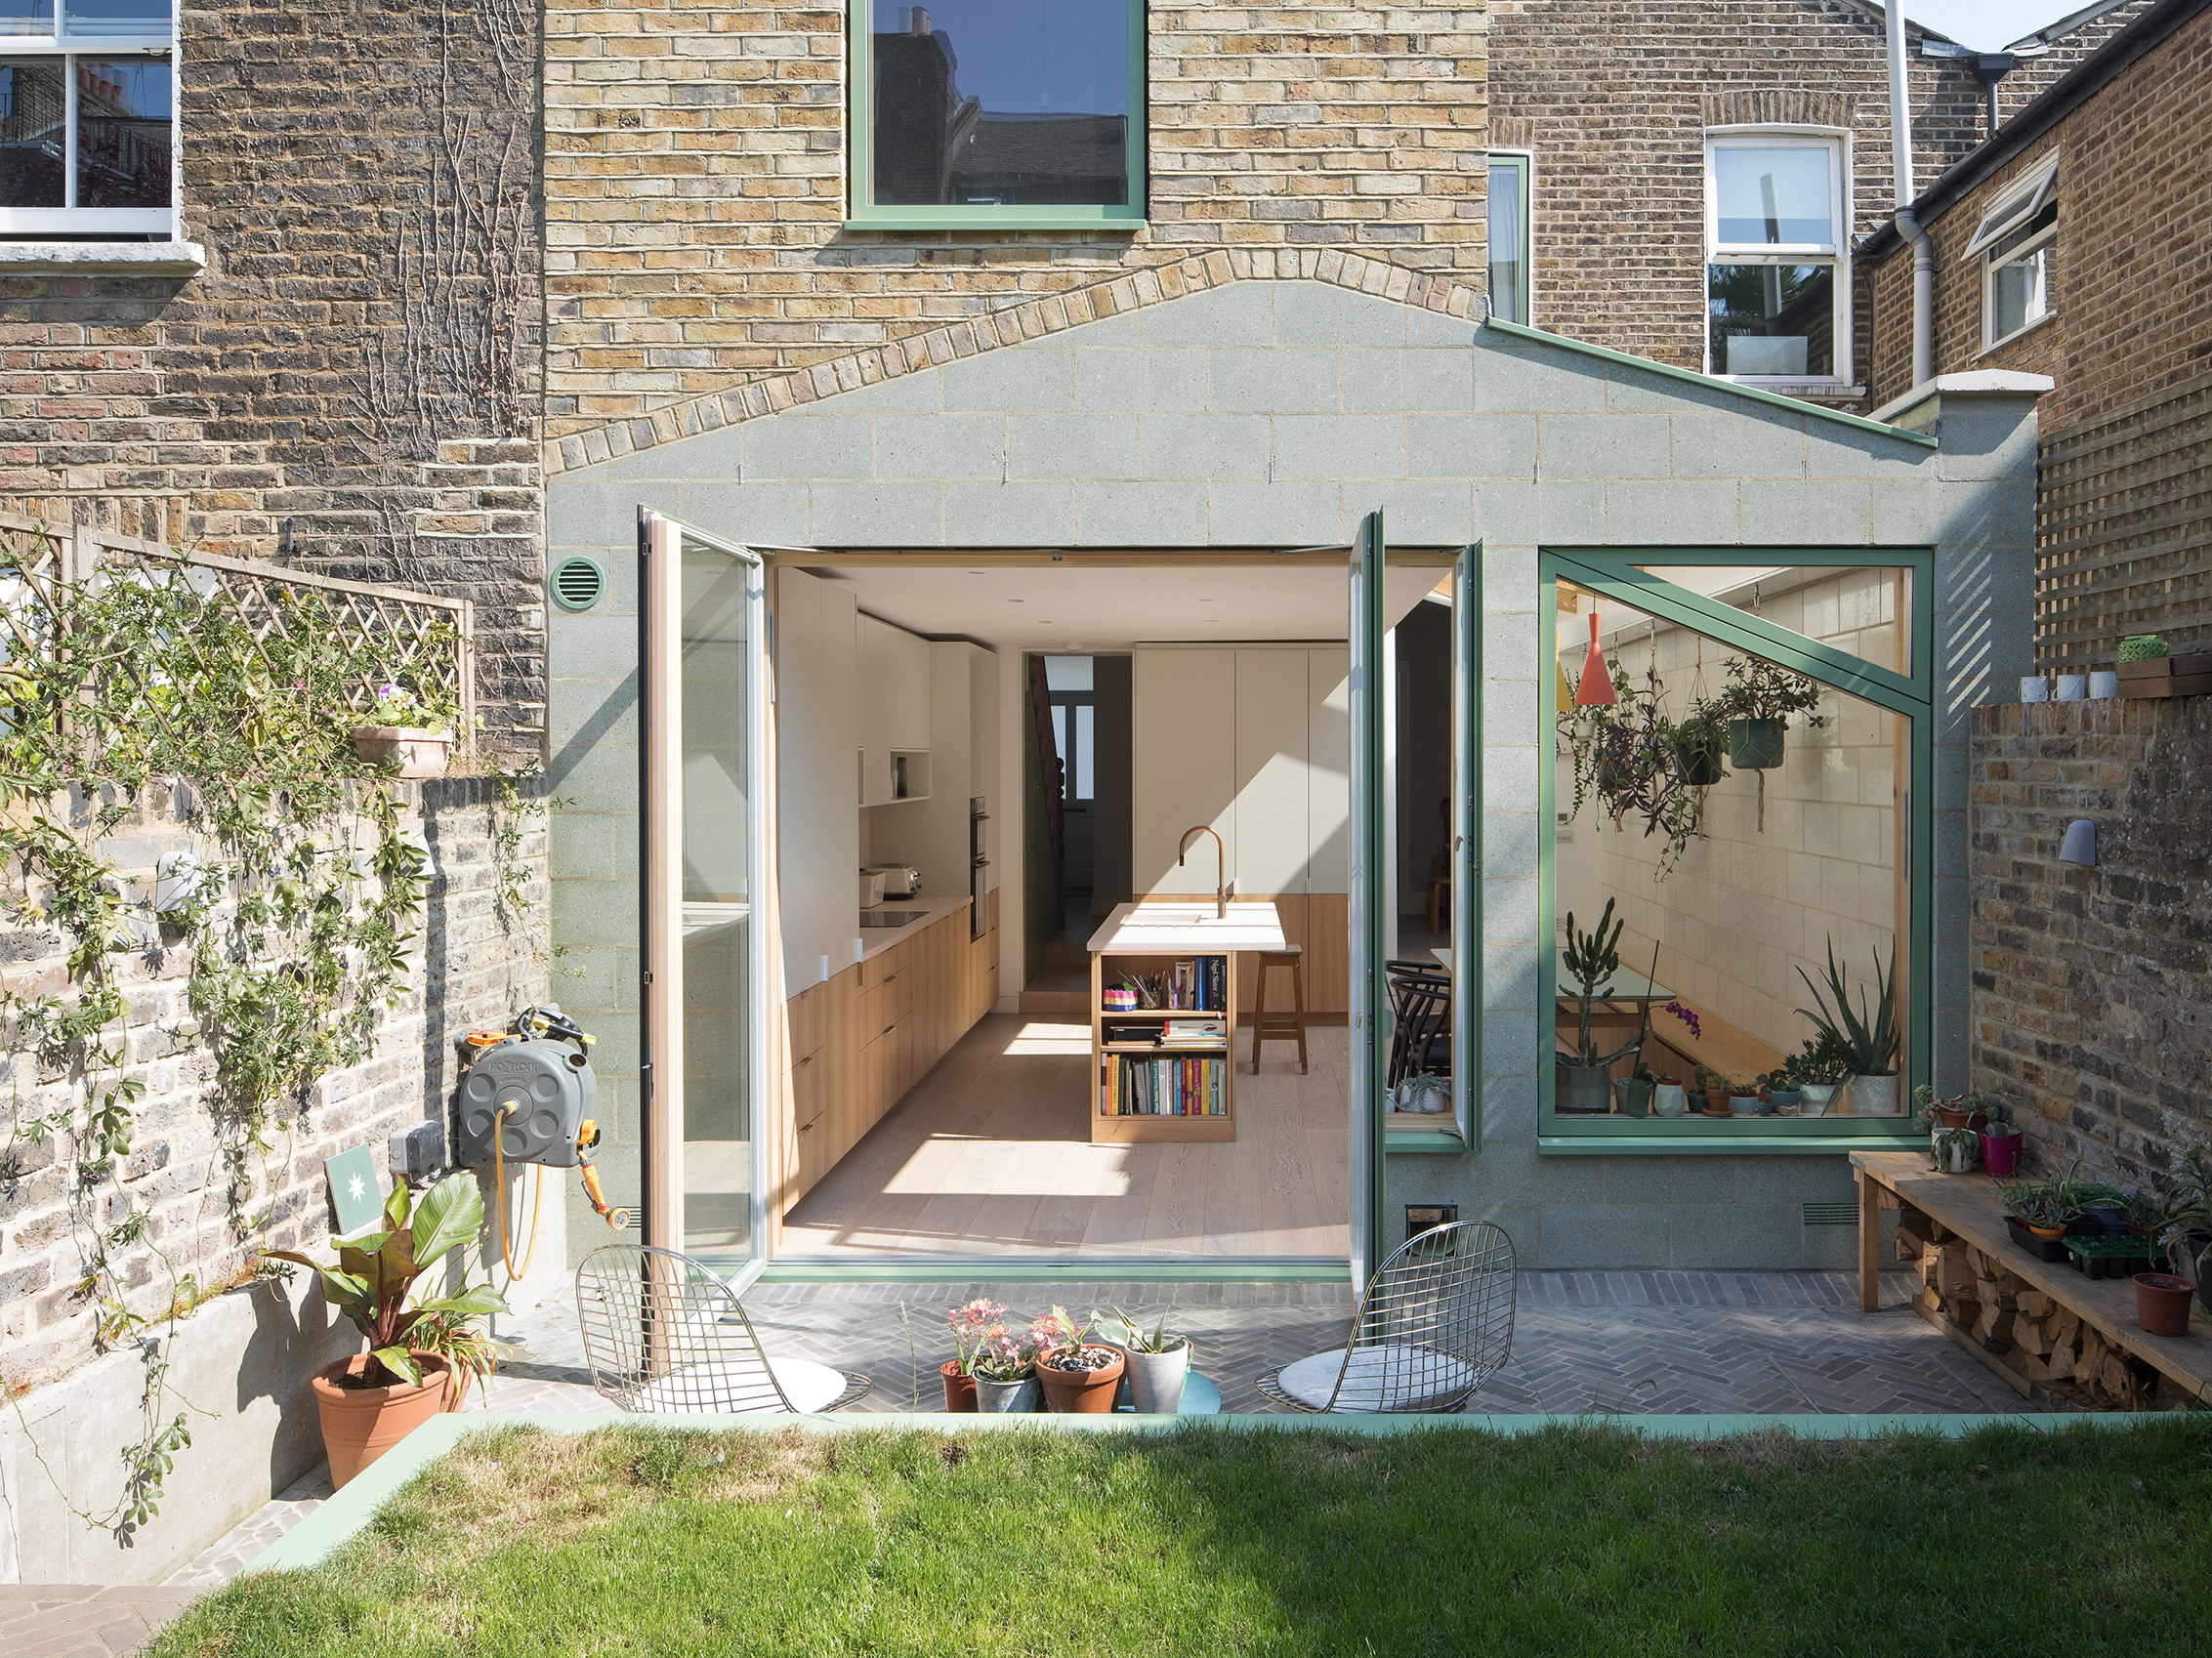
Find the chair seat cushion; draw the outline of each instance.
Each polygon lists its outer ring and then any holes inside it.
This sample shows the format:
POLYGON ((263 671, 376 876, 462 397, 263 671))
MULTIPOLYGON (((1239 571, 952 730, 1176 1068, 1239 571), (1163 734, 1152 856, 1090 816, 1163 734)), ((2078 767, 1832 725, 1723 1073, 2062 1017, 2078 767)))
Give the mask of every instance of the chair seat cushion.
POLYGON ((1283 1393, 1311 1409, 1354 1413, 1442 1411, 1455 1408, 1482 1378, 1476 1367, 1453 1355, 1429 1347, 1396 1344, 1354 1349, 1348 1361, 1342 1348, 1317 1353, 1283 1368, 1276 1381, 1283 1393))
MULTIPOLYGON (((727 1414, 779 1413, 782 1408, 759 1373, 757 1364, 748 1362, 742 1365, 731 1364, 717 1377, 696 1366, 650 1383, 633 1392, 628 1409, 644 1413, 666 1414, 709 1412, 727 1414)), ((822 1411, 846 1390, 847 1381, 841 1372, 814 1361, 779 1357, 769 1362, 775 1379, 794 1410, 804 1414, 822 1411)))

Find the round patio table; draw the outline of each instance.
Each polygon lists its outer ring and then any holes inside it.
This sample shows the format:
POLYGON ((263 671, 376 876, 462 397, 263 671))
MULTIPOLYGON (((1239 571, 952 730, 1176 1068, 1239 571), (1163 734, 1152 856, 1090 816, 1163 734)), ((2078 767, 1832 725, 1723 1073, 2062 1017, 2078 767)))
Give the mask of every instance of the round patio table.
MULTIPOLYGON (((1215 1383, 1193 1371, 1187 1378, 1178 1415, 1205 1416, 1221 1414, 1221 1396, 1215 1383)), ((1125 1379, 1117 1391, 1115 1407, 1116 1413, 1133 1414, 1128 1385, 1125 1379)))

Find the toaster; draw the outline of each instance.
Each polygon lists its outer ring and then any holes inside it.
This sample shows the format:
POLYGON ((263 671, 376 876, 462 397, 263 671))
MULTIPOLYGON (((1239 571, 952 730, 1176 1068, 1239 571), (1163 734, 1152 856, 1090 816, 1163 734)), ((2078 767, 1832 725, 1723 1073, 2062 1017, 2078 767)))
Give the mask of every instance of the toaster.
POLYGON ((883 881, 883 896, 905 898, 916 894, 921 885, 921 874, 917 867, 901 864, 868 866, 865 873, 871 876, 881 876, 883 881))

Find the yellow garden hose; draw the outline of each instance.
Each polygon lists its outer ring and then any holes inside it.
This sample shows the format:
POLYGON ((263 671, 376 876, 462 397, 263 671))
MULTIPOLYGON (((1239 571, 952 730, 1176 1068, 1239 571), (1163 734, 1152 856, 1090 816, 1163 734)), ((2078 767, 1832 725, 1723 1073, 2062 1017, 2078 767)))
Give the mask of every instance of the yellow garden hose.
POLYGON ((492 1137, 495 1168, 495 1183, 501 1233, 502 1257, 511 1284, 525 1275, 532 1260, 543 1205, 542 1188, 545 1169, 542 1164, 536 1166, 538 1180, 531 1209, 531 1223, 522 1264, 519 1270, 512 1260, 505 1186, 502 1138, 498 1127, 518 1108, 513 1102, 501 1107, 492 1137))

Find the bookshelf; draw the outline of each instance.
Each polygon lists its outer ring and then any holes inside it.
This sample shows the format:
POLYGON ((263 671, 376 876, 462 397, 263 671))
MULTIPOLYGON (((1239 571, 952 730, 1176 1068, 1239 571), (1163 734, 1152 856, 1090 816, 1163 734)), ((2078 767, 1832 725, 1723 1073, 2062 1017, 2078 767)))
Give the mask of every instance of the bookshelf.
POLYGON ((1216 919, 1211 905, 1120 905, 1090 939, 1091 1143, 1223 1142, 1236 1139, 1235 1010, 1238 993, 1238 953, 1281 947, 1280 922, 1272 904, 1231 904, 1227 920, 1216 919), (1190 1059, 1218 1065, 1218 1075, 1190 1074, 1153 1078, 1155 1085, 1197 1084, 1210 1110, 1182 1113, 1120 1110, 1122 1079, 1130 1067, 1155 1059, 1190 1059), (1132 974, 1171 974, 1182 963, 1217 963, 1202 1007, 1122 1010, 1106 1007, 1104 994, 1132 974), (1220 1039, 1199 1044, 1160 1046, 1141 1033, 1176 1020, 1219 1020, 1220 1039))

